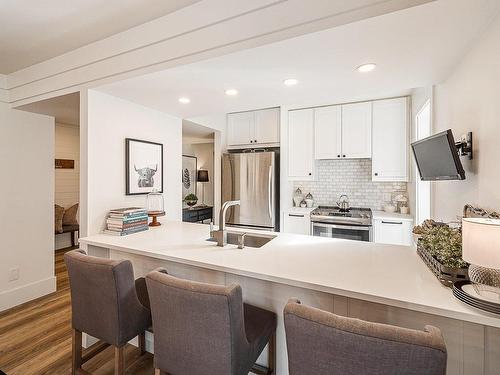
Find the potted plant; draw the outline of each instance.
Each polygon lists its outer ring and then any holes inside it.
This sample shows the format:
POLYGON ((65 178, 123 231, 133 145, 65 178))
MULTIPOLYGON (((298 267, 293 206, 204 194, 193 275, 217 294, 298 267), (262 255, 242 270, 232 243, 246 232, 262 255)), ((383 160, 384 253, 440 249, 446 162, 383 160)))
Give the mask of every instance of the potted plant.
POLYGON ((198 198, 195 194, 192 193, 185 196, 184 200, 188 206, 192 207, 193 206, 197 204, 198 198))
POLYGON ((462 258, 462 236, 460 228, 453 228, 443 223, 438 223, 431 220, 427 220, 420 226, 415 227, 413 231, 414 235, 418 236, 417 251, 421 257, 442 283, 448 286, 452 286, 453 282, 459 280, 468 280, 468 265, 462 258))

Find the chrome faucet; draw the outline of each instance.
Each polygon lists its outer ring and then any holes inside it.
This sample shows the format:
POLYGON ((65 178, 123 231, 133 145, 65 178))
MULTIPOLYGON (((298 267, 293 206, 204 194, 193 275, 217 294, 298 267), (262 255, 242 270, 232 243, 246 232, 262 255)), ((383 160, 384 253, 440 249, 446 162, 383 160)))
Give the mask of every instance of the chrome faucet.
POLYGON ((227 243, 227 232, 225 228, 226 216, 227 209, 231 206, 240 205, 240 199, 235 201, 226 201, 221 207, 219 215, 219 230, 210 232, 212 236, 217 242, 217 246, 224 247, 227 243))

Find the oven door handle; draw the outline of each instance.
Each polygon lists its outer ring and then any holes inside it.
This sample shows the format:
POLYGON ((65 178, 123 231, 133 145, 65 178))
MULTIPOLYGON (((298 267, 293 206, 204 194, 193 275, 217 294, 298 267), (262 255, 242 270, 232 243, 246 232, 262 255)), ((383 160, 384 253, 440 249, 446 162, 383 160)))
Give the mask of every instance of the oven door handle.
POLYGON ((357 230, 366 231, 370 231, 371 227, 369 226, 354 226, 344 225, 328 224, 313 222, 313 227, 318 227, 329 228, 340 229, 357 230))

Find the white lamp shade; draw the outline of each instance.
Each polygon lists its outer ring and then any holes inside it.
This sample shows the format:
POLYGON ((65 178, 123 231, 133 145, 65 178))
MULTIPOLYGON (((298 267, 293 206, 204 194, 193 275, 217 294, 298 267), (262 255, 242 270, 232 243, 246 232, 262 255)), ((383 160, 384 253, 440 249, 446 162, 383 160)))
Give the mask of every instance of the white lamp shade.
POLYGON ((500 269, 500 219, 474 218, 464 218, 462 221, 462 258, 469 263, 487 268, 500 269))

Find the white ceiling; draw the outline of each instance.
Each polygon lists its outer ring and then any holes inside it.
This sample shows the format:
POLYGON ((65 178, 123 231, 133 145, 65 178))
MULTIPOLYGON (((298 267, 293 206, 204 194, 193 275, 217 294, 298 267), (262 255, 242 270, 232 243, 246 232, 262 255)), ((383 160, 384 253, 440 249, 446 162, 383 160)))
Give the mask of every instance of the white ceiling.
POLYGON ((80 99, 79 92, 73 93, 48 99, 21 106, 16 108, 17 109, 51 116, 55 118, 55 122, 72 125, 79 125, 79 117, 80 113, 79 109, 80 103, 80 99))
POLYGON ((200 0, 1 0, 0 5, 0 74, 7 74, 53 57, 160 17, 194 3, 200 0))
POLYGON ((500 11, 500 0, 439 0, 424 5, 268 45, 103 86, 99 90, 184 118, 212 114, 282 105, 297 105, 304 106, 393 96, 407 94, 411 88, 427 86, 444 80, 485 28, 500 11), (359 74, 354 67, 366 62, 377 62, 377 69, 371 73, 359 74), (301 81, 296 87, 284 87, 282 80, 293 76, 301 81), (235 97, 226 97, 224 91, 228 88, 239 89, 239 95, 235 97), (180 104, 177 99, 184 95, 192 99, 190 104, 180 104))

